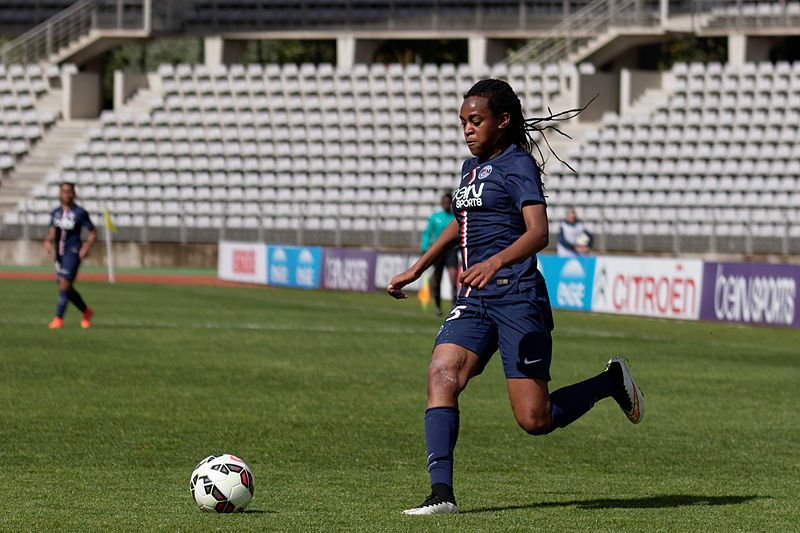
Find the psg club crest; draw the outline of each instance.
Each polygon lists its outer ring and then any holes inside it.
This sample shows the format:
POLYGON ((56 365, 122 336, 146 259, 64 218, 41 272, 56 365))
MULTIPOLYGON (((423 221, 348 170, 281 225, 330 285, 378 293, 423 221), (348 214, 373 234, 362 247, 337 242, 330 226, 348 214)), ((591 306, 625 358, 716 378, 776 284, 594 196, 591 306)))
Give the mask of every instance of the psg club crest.
POLYGON ((485 167, 479 172, 478 179, 482 179, 490 175, 493 169, 491 165, 488 165, 485 167))

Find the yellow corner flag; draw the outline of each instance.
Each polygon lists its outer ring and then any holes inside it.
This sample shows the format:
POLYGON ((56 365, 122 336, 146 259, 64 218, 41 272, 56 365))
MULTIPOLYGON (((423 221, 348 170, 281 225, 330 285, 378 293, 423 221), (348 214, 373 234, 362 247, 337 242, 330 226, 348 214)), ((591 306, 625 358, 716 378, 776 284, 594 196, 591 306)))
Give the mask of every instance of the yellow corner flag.
POLYGON ((105 225, 106 227, 111 233, 116 234, 117 230, 111 218, 110 211, 106 208, 104 211, 105 217, 105 225))
POLYGON ((423 285, 418 292, 418 297, 424 310, 426 311, 431 298, 431 293, 428 275, 423 278, 423 285))

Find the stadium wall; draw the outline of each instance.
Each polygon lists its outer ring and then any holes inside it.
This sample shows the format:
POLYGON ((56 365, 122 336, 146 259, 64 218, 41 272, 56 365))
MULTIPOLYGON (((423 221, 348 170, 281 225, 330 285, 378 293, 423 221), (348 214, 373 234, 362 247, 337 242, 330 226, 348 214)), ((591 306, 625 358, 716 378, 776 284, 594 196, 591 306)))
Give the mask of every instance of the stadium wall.
MULTIPOLYGON (((705 262, 699 259, 611 256, 565 258, 551 255, 539 255, 539 263, 554 308, 660 318, 713 321, 800 328, 797 287, 800 283, 800 265, 783 265, 763 263, 705 262)), ((360 291, 383 290, 392 276, 406 269, 418 259, 418 254, 380 253, 370 250, 274 245, 264 243, 220 241, 218 275, 223 280, 236 281, 311 289, 326 289, 360 291)), ((418 290, 421 283, 418 279, 408 290, 418 290)))

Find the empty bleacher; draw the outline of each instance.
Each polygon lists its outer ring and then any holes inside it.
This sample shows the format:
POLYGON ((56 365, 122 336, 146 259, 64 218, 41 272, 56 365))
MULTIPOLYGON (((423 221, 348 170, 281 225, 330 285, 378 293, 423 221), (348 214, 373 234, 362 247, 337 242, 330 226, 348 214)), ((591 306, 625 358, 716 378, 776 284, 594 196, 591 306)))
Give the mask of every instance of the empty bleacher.
MULTIPOLYGON (((75 180, 82 203, 96 216, 109 207, 126 239, 213 241, 220 237, 292 242, 352 245, 413 246, 441 191, 456 186, 461 160, 468 155, 456 120, 461 93, 476 79, 488 76, 507 78, 521 96, 527 115, 539 114, 546 106, 561 106, 575 68, 532 64, 500 65, 475 72, 465 65, 361 65, 341 71, 330 65, 163 66, 158 71, 163 92, 150 113, 138 116, 105 112, 89 141, 47 178, 49 185, 4 218, 5 225, 44 224, 55 197, 55 183, 75 180)), ((597 236, 596 246, 602 250, 678 252, 796 253, 800 246, 800 153, 800 63, 726 65, 678 64, 671 70, 668 97, 649 114, 622 116, 610 112, 563 156, 577 171, 576 175, 550 156, 545 177, 552 229, 572 205, 597 236)))
MULTIPOLYGON (((522 96, 537 110, 559 95, 562 79, 574 69, 532 66, 495 67, 495 71, 472 72, 467 66, 363 65, 341 72, 327 64, 222 66, 163 65, 159 70, 164 95, 149 115, 135 116, 103 113, 102 126, 91 132, 90 141, 62 164, 63 170, 50 176, 51 188, 38 191, 33 203, 20 207, 40 223, 45 217, 44 202, 55 197, 55 183, 74 180, 85 207, 96 213, 110 207, 120 228, 132 228, 132 238, 144 231, 149 239, 214 240, 220 235, 256 238, 268 235, 277 240, 353 244, 411 244, 445 191, 456 186, 462 158, 469 156, 458 126, 459 94, 477 78, 485 75, 513 76, 522 96)), ((11 215, 6 222, 21 218, 11 215)))
POLYGON ((44 70, 38 65, 13 65, 7 66, 0 64, 0 172, 5 172, 13 168, 17 160, 27 154, 32 145, 41 139, 46 129, 55 122, 57 116, 51 112, 41 112, 36 109, 36 100, 46 93, 49 89, 44 70))
POLYGON ((800 183, 800 144, 798 140, 798 121, 800 110, 800 63, 750 63, 739 67, 717 64, 678 64, 671 70, 674 81, 672 95, 651 114, 643 116, 605 115, 602 127, 585 138, 585 144, 570 155, 570 162, 578 171, 578 177, 563 168, 553 168, 549 188, 555 205, 575 205, 592 228, 618 242, 605 245, 618 249, 638 238, 638 250, 781 252, 796 248, 800 232, 800 196, 796 192, 800 183))

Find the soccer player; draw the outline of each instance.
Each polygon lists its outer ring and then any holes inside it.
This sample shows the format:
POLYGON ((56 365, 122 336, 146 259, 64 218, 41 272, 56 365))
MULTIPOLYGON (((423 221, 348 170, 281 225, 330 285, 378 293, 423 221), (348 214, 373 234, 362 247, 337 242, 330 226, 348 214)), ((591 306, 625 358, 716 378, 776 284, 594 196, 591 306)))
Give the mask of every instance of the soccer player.
POLYGON ((88 329, 91 325, 90 320, 94 312, 85 303, 73 286, 81 260, 86 257, 97 236, 97 232, 86 211, 75 204, 75 188, 73 183, 65 182, 60 185, 59 196, 62 205, 51 212, 49 232, 44 242, 44 249, 49 255, 52 251, 55 243, 55 269, 59 286, 59 296, 55 318, 49 324, 49 329, 63 328, 63 316, 68 302, 72 302, 82 313, 81 327, 88 329), (85 244, 81 240, 81 230, 84 226, 90 230, 85 244))
MULTIPOLYGON (((441 282, 444 269, 447 269, 454 300, 457 293, 458 248, 454 245, 450 250, 436 259, 433 264, 434 270, 431 280, 431 292, 433 293, 436 313, 441 317, 441 282)), ((421 237, 421 246, 423 254, 454 218, 452 211, 452 194, 446 191, 441 198, 441 210, 437 211, 430 216, 425 229, 421 237)))
POLYGON ((437 257, 458 243, 463 267, 459 296, 437 335, 428 372, 427 407, 424 420, 431 494, 423 503, 404 512, 413 515, 458 513, 453 490, 453 460, 459 425, 458 397, 471 378, 479 374, 499 347, 514 417, 527 433, 541 436, 571 423, 590 410, 597 401, 612 396, 633 424, 642 421, 645 401, 622 357, 612 357, 603 371, 593 377, 550 393, 547 386, 550 379, 552 315, 544 280, 537 268, 536 253, 548 245, 548 221, 539 168, 530 153, 534 141, 530 138, 519 100, 512 88, 504 81, 490 79, 477 82, 465 95, 459 114, 467 146, 474 157, 463 162, 460 185, 453 200, 455 219, 411 268, 391 279, 386 292, 399 299, 408 297, 401 289, 419 277, 437 257))

